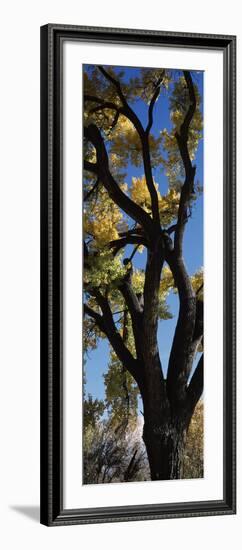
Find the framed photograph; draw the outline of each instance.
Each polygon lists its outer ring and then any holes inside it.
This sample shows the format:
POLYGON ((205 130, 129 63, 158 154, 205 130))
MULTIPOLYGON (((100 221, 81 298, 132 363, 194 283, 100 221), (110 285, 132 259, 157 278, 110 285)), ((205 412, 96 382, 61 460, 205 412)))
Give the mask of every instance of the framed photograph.
POLYGON ((235 440, 235 318, 235 148, 236 38, 232 36, 72 26, 51 24, 41 27, 41 522, 47 526, 196 516, 236 513, 235 440))

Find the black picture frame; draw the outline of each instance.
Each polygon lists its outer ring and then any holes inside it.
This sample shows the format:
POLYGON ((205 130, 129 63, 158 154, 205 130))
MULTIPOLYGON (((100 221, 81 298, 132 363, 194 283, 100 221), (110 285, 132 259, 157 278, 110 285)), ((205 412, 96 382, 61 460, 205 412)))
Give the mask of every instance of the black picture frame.
POLYGON ((235 282, 236 210, 236 120, 236 37, 232 36, 122 29, 89 27, 49 24, 41 27, 41 492, 41 523, 49 526, 154 519, 188 517, 236 513, 236 388, 236 340, 235 282), (110 44, 165 46, 180 48, 196 48, 214 51, 219 50, 223 52, 224 131, 223 160, 224 186, 223 190, 224 202, 224 343, 223 355, 224 361, 223 379, 224 383, 223 456, 224 471, 223 500, 213 501, 187 502, 163 504, 76 509, 63 510, 63 425, 62 318, 62 245, 63 241, 62 226, 62 43, 66 39, 97 43, 102 42, 110 44))

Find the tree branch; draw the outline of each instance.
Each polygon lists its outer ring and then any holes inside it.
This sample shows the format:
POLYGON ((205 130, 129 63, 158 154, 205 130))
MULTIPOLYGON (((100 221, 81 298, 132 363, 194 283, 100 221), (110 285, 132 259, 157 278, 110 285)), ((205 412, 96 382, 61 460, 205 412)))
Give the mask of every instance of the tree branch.
POLYGON ((123 105, 128 105, 125 97, 122 91, 122 89, 119 81, 112 76, 109 72, 105 70, 103 66, 99 65, 98 68, 99 70, 107 80, 113 84, 116 89, 118 96, 120 99, 123 105))
POLYGON ((107 109, 115 111, 115 115, 113 121, 111 125, 111 132, 118 122, 119 116, 122 112, 122 108, 120 108, 110 101, 105 101, 104 99, 94 96, 88 94, 84 94, 84 101, 94 102, 99 104, 97 106, 90 109, 89 113, 93 114, 93 113, 107 109))
POLYGON ((97 174, 98 172, 98 168, 97 163, 90 162, 86 160, 84 160, 84 169, 93 173, 97 174))
POLYGON ((170 355, 169 360, 167 378, 167 388, 171 402, 185 400, 187 381, 189 377, 193 362, 196 349, 196 344, 193 339, 194 335, 196 318, 196 297, 182 257, 177 257, 173 251, 166 255, 167 262, 172 272, 176 288, 177 286, 179 297, 179 313, 170 355))
POLYGON ((152 232, 153 224, 152 220, 148 214, 138 205, 134 202, 122 191, 110 172, 108 162, 108 156, 104 142, 99 129, 93 124, 88 125, 90 126, 84 128, 84 136, 95 146, 97 157, 97 164, 89 163, 85 160, 84 165, 85 169, 89 169, 98 174, 109 195, 120 208, 127 213, 130 217, 143 226, 144 230, 149 234, 152 232))
POLYGON ((192 79, 189 71, 184 71, 184 75, 189 94, 190 104, 180 129, 180 133, 176 132, 176 137, 185 170, 185 180, 181 190, 177 223, 175 228, 174 243, 174 251, 167 251, 167 260, 172 272, 175 284, 178 289, 180 305, 179 306, 179 313, 170 355, 168 367, 167 382, 167 386, 169 397, 171 402, 183 402, 186 397, 186 387, 192 366, 197 347, 198 340, 193 338, 196 330, 197 300, 188 274, 182 256, 182 249, 184 229, 187 218, 187 209, 193 188, 195 169, 192 165, 189 154, 188 147, 188 140, 189 126, 196 109, 196 99, 192 79))
POLYGON ((138 384, 141 384, 141 379, 142 373, 137 361, 133 356, 126 346, 121 336, 117 330, 116 327, 108 300, 95 288, 91 293, 95 298, 102 312, 101 321, 101 327, 100 324, 100 318, 96 321, 98 325, 108 338, 117 356, 126 368, 134 378, 138 384))
POLYGON ((148 113, 148 123, 147 127, 145 131, 148 136, 153 124, 153 111, 155 103, 158 97, 160 92, 160 88, 165 72, 164 70, 163 72, 157 83, 157 86, 153 96, 150 102, 148 113))
POLYGON ((138 227, 136 223, 132 228, 126 231, 121 231, 119 232, 119 236, 122 237, 132 235, 138 235, 142 234, 142 227, 139 226, 138 227))
POLYGON ((135 244, 137 245, 133 248, 133 250, 129 259, 129 261, 133 261, 132 260, 138 250, 140 245, 139 244, 135 244))
MULTIPOLYGON (((102 66, 98 66, 100 71, 106 79, 112 83, 116 89, 119 98, 122 104, 122 107, 120 111, 123 114, 131 121, 135 128, 140 138, 141 142, 143 159, 145 176, 147 185, 150 195, 151 199, 152 213, 154 221, 157 227, 160 225, 159 211, 158 198, 157 192, 154 184, 153 179, 150 156, 149 145, 149 133, 150 129, 145 131, 139 119, 135 113, 129 105, 122 91, 121 87, 120 82, 110 75, 102 66)), ((149 110, 149 118, 151 123, 152 116, 153 106, 149 110)))
POLYGON ((198 289, 197 289, 196 293, 197 297, 202 289, 203 289, 204 284, 202 281, 202 283, 198 289))
POLYGON ((104 329, 103 320, 102 316, 95 311, 86 304, 84 304, 84 314, 86 314, 90 317, 93 318, 101 330, 104 332, 104 329))
POLYGON ((191 76, 189 71, 184 71, 184 75, 189 94, 190 103, 179 133, 175 133, 185 171, 185 180, 181 190, 177 221, 174 238, 174 251, 168 254, 167 260, 173 274, 174 280, 178 290, 180 303, 178 319, 169 360, 167 379, 167 387, 170 400, 172 403, 183 402, 186 398, 186 386, 191 370, 198 343, 201 338, 200 333, 200 325, 197 319, 197 303, 196 296, 193 290, 190 278, 188 274, 183 260, 182 253, 183 239, 185 224, 187 220, 187 210, 194 184, 195 169, 192 165, 188 149, 188 141, 189 127, 196 110, 196 100, 194 88, 191 76))
POLYGON ((115 253, 117 253, 120 249, 125 247, 127 245, 134 244, 147 246, 147 242, 144 237, 136 235, 129 235, 129 236, 114 240, 110 242, 108 246, 115 249, 115 253))
POLYGON ((138 360, 142 360, 141 350, 142 348, 142 309, 139 302, 138 298, 132 286, 131 282, 125 281, 118 287, 124 299, 129 312, 131 317, 133 333, 135 342, 136 353, 138 360))
POLYGON ((204 380, 204 358, 203 354, 202 354, 199 360, 196 368, 192 377, 189 385, 187 389, 187 398, 190 410, 193 412, 197 403, 199 400, 203 392, 204 380))
POLYGON ((84 94, 84 101, 88 101, 91 102, 96 103, 99 105, 98 106, 91 109, 90 112, 95 112, 95 110, 98 110, 108 108, 116 111, 120 109, 116 104, 110 101, 106 101, 102 98, 99 98, 99 97, 87 94, 84 94))
POLYGON ((167 232, 169 236, 170 235, 174 232, 175 232, 177 225, 178 224, 173 224, 173 225, 166 229, 166 234, 167 232))
MULTIPOLYGON (((150 364, 156 369, 160 379, 160 384, 163 380, 163 375, 159 353, 158 342, 157 338, 158 322, 159 294, 161 272, 162 270, 164 259, 164 255, 161 236, 158 236, 151 249, 148 249, 145 275, 144 294, 143 323, 143 347, 144 361, 148 368, 150 364)), ((158 388, 153 388, 154 392, 158 391, 158 388)), ((159 391, 163 391, 161 387, 159 391)))
POLYGON ((195 92, 192 79, 190 72, 191 71, 185 70, 184 73, 184 77, 188 88, 190 104, 184 120, 181 126, 181 132, 180 130, 181 135, 183 135, 187 138, 188 136, 189 126, 195 113, 196 107, 196 99, 195 92))
POLYGON ((189 127, 196 110, 196 97, 192 79, 189 71, 184 71, 184 76, 188 90, 190 103, 183 122, 180 128, 180 132, 175 134, 183 163, 185 172, 185 180, 181 190, 181 192, 178 213, 177 227, 175 233, 174 244, 174 248, 177 255, 182 255, 182 246, 184 230, 187 217, 187 209, 191 195, 194 189, 194 182, 196 167, 192 165, 188 149, 188 139, 189 127))

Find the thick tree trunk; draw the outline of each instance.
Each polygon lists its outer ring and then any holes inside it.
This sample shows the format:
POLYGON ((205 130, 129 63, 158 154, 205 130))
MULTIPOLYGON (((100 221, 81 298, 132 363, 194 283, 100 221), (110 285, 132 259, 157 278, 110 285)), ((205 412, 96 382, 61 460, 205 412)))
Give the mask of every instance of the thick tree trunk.
MULTIPOLYGON (((180 399, 174 399, 166 380, 160 377, 158 373, 158 366, 155 361, 153 367, 150 371, 150 378, 154 384, 146 382, 141 391, 144 409, 144 416, 143 439, 146 447, 150 470, 152 480, 160 480, 181 479, 183 476, 183 469, 187 432, 197 403, 201 395, 203 386, 203 356, 199 361, 190 383, 186 388, 186 391, 179 394, 180 399)), ((146 367, 145 372, 149 372, 146 367)))
POLYGON ((184 411, 177 412, 177 414, 171 416, 169 404, 166 408, 158 409, 155 415, 154 406, 152 414, 145 413, 144 418, 143 439, 146 447, 150 470, 152 480, 160 480, 181 479, 183 475, 183 467, 186 438, 188 428, 191 416, 184 413, 184 411))

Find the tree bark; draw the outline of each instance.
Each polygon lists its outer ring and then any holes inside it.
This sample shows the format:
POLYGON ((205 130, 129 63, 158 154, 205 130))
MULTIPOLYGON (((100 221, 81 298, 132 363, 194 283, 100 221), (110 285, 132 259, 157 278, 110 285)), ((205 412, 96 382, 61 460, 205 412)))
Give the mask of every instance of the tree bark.
POLYGON ((151 476, 151 480, 160 480, 181 479, 183 476, 183 466, 187 432, 190 423, 191 415, 187 410, 177 411, 175 415, 171 413, 170 407, 167 401, 166 408, 162 407, 162 410, 157 410, 154 415, 154 406, 151 415, 147 409, 144 415, 143 439, 146 447, 151 476))

